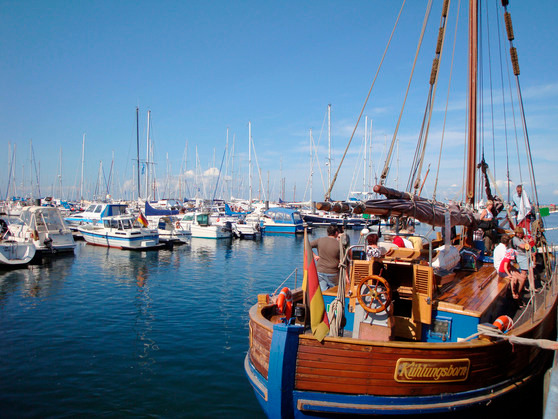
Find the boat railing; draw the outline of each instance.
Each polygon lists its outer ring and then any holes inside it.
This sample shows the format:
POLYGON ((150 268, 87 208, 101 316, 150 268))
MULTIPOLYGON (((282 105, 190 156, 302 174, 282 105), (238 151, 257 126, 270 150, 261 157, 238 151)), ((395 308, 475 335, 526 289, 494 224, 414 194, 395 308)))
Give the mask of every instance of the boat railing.
POLYGON ((293 290, 297 288, 298 272, 298 268, 295 268, 283 281, 275 290, 271 295, 271 297, 274 297, 288 280, 294 275, 294 282, 295 282, 293 290))

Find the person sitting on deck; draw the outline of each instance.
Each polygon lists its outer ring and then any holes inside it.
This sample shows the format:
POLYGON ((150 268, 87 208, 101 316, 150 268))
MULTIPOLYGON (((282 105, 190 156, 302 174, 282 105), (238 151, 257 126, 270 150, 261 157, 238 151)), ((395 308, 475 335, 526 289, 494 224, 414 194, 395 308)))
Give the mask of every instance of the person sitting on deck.
POLYGON ((319 258, 316 267, 321 290, 324 291, 337 285, 338 285, 339 275, 340 251, 340 245, 337 239, 339 232, 336 225, 329 225, 327 229, 327 235, 311 242, 310 247, 318 249, 318 254, 319 258))
POLYGON ((366 248, 366 253, 368 261, 369 260, 373 258, 376 258, 381 257, 382 253, 380 248, 379 248, 377 244, 378 242, 378 235, 376 234, 370 234, 367 238, 367 242, 368 244, 366 248))
POLYGON ((507 235, 503 235, 500 240, 500 243, 494 248, 493 257, 493 261, 494 267, 498 272, 500 267, 501 263, 505 256, 506 251, 510 242, 511 237, 507 235))
POLYGON ((516 252, 512 249, 508 249, 500 265, 498 272, 500 277, 506 277, 510 279, 510 285, 512 293, 513 299, 518 300, 519 298, 519 292, 522 288, 523 284, 521 281, 521 276, 519 272, 511 265, 511 261, 515 259, 516 252), (518 285, 522 285, 519 288, 518 285))

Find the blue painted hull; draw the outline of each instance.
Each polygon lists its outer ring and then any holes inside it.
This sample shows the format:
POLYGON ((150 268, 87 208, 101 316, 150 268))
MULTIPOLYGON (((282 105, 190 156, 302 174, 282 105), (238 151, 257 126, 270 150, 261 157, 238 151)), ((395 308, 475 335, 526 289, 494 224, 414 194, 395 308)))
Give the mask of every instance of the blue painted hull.
POLYGON ((264 227, 264 233, 269 234, 301 234, 304 232, 304 228, 301 224, 301 226, 277 225, 267 225, 264 227))

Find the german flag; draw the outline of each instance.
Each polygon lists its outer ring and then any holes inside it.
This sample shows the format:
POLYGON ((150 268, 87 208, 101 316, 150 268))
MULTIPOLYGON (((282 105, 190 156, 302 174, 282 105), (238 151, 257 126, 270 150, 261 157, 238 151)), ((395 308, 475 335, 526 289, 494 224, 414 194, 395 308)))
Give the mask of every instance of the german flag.
POLYGON ((141 211, 140 212, 138 216, 137 221, 145 227, 148 227, 148 223, 149 224, 147 220, 141 211))
POLYGON ((304 271, 302 288, 306 295, 306 301, 309 306, 310 319, 310 323, 313 336, 320 342, 328 335, 330 328, 323 298, 319 284, 318 276, 313 254, 308 237, 306 228, 304 234, 304 271))

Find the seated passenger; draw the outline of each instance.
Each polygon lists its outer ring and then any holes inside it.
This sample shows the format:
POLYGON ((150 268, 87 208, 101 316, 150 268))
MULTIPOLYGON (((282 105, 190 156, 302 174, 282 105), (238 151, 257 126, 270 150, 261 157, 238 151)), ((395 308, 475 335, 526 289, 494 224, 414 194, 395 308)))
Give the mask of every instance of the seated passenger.
POLYGON ((510 241, 510 236, 506 235, 503 235, 500 240, 500 243, 494 248, 493 257, 493 264, 496 271, 499 271, 502 260, 503 260, 510 241))
POLYGON ((376 234, 370 234, 367 238, 368 245, 366 246, 366 250, 367 260, 371 260, 369 259, 381 257, 382 253, 380 248, 379 248, 377 244, 378 242, 378 235, 376 234))
POLYGON ((500 265, 498 272, 500 277, 506 277, 510 279, 510 285, 512 293, 513 299, 518 300, 519 296, 518 290, 520 289, 518 286, 521 281, 521 276, 519 272, 511 265, 511 261, 515 260, 515 256, 516 252, 512 249, 508 249, 500 265))

